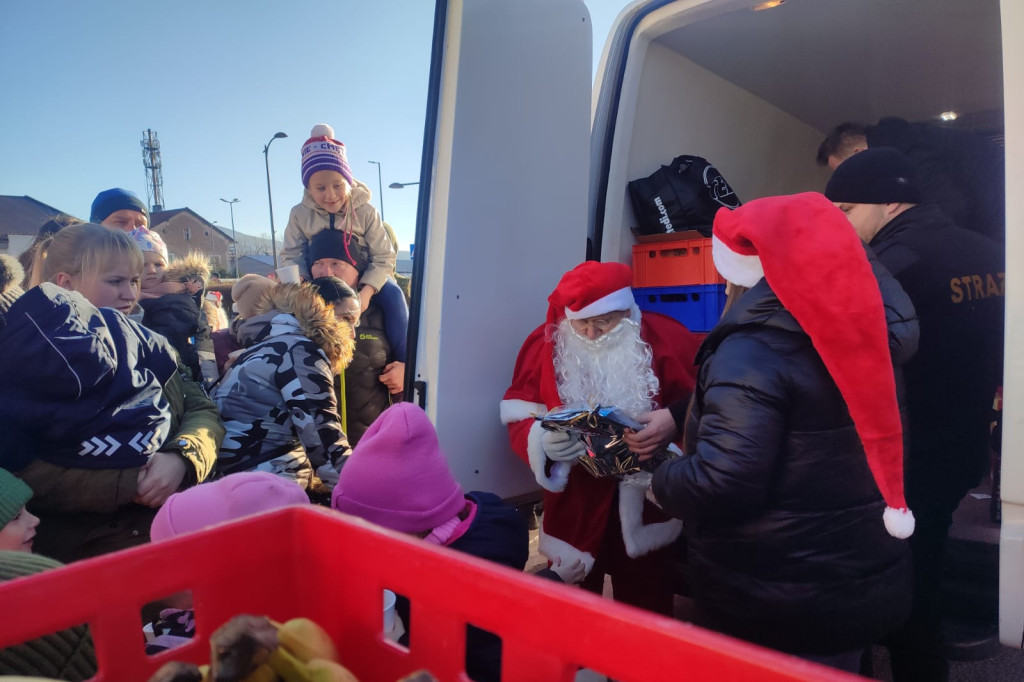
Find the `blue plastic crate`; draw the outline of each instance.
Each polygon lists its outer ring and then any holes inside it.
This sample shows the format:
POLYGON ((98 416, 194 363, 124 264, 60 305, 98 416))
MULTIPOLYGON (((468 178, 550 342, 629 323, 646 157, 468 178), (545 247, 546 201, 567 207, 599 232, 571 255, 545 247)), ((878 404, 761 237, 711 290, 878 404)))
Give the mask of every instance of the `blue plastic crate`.
POLYGON ((633 289, 633 294, 638 306, 641 310, 663 314, 675 319, 694 332, 706 332, 711 330, 719 320, 726 300, 725 284, 705 284, 699 285, 668 287, 646 287, 633 289))

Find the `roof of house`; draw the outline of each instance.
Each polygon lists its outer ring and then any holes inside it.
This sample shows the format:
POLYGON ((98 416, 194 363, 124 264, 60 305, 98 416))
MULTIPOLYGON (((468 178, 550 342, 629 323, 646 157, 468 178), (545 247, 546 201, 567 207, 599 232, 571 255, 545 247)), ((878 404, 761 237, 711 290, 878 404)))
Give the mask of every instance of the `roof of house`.
POLYGON ((150 230, 162 223, 170 221, 179 214, 186 213, 190 215, 203 224, 215 230, 229 242, 235 242, 230 235, 189 208, 185 207, 183 208, 154 212, 150 214, 150 230))
POLYGON ((272 255, 255 254, 251 255, 244 255, 238 258, 238 270, 240 274, 256 274, 265 276, 274 271, 273 259, 272 255))
POLYGON ((0 195, 0 234, 35 235, 43 224, 52 218, 65 212, 27 196, 0 195))

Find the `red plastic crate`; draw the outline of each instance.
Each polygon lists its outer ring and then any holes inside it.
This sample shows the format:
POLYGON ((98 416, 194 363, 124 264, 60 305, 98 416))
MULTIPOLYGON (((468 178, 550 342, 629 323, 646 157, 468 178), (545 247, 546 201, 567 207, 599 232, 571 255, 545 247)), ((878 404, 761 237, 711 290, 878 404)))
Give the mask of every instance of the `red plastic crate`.
POLYGON ((324 509, 292 508, 223 525, 162 543, 135 548, 0 585, 4 616, 0 621, 0 648, 85 622, 89 625, 96 645, 100 680, 108 682, 143 682, 168 659, 208 663, 210 633, 237 613, 263 614, 279 621, 301 616, 312 618, 333 635, 343 663, 363 682, 394 681, 414 671, 427 668, 441 681, 467 680, 463 663, 467 622, 498 634, 504 641, 502 679, 507 682, 572 681, 580 665, 620 680, 642 682, 679 678, 741 681, 816 680, 852 680, 861 678, 734 640, 681 622, 614 603, 597 596, 400 535, 324 509), (150 657, 144 654, 140 614, 143 604, 186 589, 192 590, 196 613, 196 639, 185 646, 150 657), (411 604, 411 639, 408 651, 386 640, 382 633, 381 591, 384 587, 409 597, 411 604))
POLYGON ((633 249, 633 288, 680 286, 706 284, 717 284, 725 282, 715 267, 712 256, 712 239, 699 236, 668 241, 634 244, 633 249))

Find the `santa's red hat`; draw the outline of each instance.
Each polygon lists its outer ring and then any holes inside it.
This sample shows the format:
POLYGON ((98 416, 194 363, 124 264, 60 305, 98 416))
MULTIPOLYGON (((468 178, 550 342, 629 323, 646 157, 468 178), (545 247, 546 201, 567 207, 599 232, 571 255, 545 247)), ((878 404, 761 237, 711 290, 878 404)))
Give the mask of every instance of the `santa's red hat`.
POLYGON ((563 275, 555 289, 548 298, 550 304, 548 322, 556 323, 564 319, 582 319, 605 314, 615 311, 631 309, 635 304, 631 289, 632 271, 629 266, 619 263, 604 263, 593 261, 585 261, 563 275))
POLYGON ((914 532, 914 518, 906 503, 903 488, 903 440, 882 297, 861 242, 844 214, 821 194, 807 193, 756 200, 734 210, 721 209, 716 215, 713 230, 713 256, 717 269, 727 281, 750 288, 763 276, 784 307, 793 315, 808 336, 843 396, 866 453, 868 465, 887 506, 883 518, 886 529, 893 537, 906 538, 914 532))

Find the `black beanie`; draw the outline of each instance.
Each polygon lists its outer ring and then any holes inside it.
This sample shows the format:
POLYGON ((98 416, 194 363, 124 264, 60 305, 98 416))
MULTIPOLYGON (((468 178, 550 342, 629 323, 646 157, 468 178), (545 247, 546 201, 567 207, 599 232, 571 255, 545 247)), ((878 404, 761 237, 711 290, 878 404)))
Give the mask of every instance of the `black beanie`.
POLYGON ((913 169, 908 159, 898 150, 888 147, 873 147, 855 154, 841 163, 834 172, 825 189, 825 196, 832 202, 864 204, 921 203, 921 194, 913 169))
POLYGON ((308 264, 310 268, 318 260, 325 258, 335 259, 349 263, 361 274, 367 266, 367 259, 362 248, 358 246, 354 238, 350 238, 346 249, 345 239, 346 235, 344 231, 336 229, 325 229, 315 234, 310 240, 308 248, 308 264))
POLYGON ((149 214, 145 203, 132 192, 119 188, 113 188, 99 193, 92 203, 90 221, 94 223, 100 223, 113 213, 119 210, 126 209, 140 212, 148 218, 149 214))

